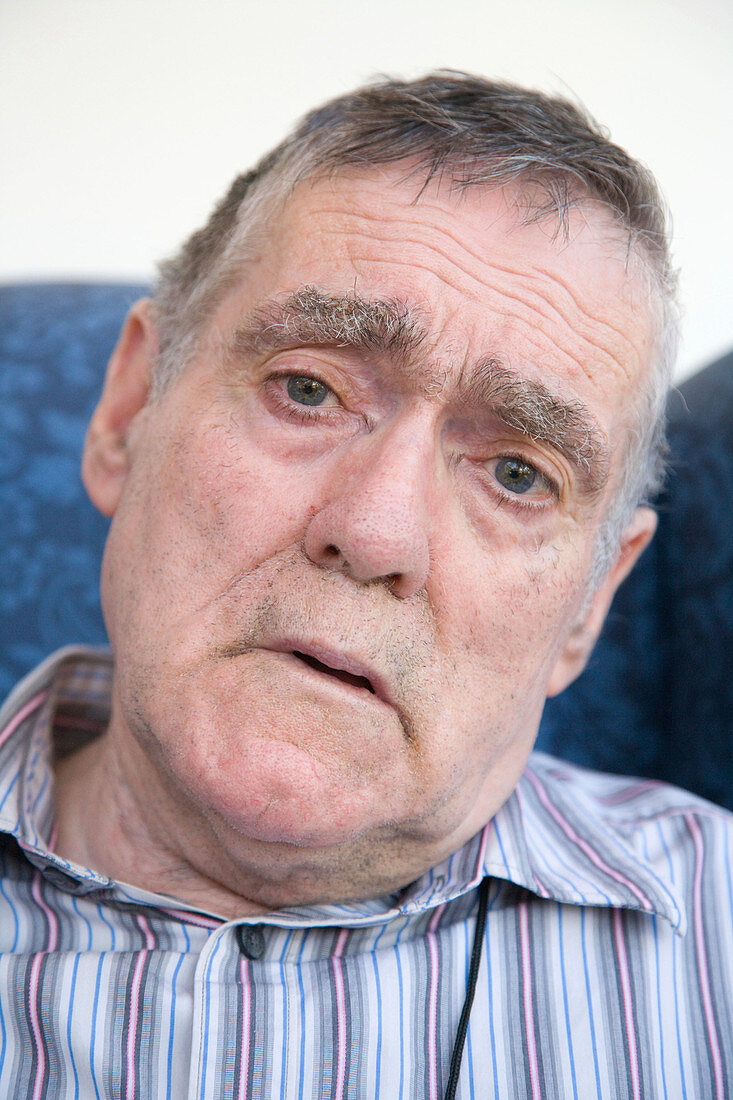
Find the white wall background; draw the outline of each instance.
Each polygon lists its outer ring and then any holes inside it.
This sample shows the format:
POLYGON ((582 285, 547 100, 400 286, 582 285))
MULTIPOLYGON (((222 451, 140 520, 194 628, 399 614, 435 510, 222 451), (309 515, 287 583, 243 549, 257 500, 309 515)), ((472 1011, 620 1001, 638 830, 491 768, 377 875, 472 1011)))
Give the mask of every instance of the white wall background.
POLYGON ((156 262, 201 222, 233 176, 273 144, 305 109, 379 72, 410 76, 432 67, 462 68, 578 95, 619 141, 656 172, 674 212, 676 257, 682 269, 686 323, 680 377, 733 345, 733 2, 725 0, 196 0, 0 0, 0 281, 60 278, 150 278, 156 262))

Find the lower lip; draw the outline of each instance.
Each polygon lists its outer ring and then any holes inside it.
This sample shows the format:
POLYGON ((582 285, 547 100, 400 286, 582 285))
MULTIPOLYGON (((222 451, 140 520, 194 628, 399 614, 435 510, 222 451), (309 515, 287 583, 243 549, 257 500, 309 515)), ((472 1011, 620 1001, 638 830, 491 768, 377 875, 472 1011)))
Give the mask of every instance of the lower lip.
POLYGON ((320 685, 325 688, 330 686, 334 690, 342 694, 345 693, 354 699, 365 700, 377 705, 391 710, 386 703, 368 688, 339 679, 337 676, 318 670, 290 652, 270 651, 277 657, 281 658, 290 666, 298 671, 312 682, 320 685))

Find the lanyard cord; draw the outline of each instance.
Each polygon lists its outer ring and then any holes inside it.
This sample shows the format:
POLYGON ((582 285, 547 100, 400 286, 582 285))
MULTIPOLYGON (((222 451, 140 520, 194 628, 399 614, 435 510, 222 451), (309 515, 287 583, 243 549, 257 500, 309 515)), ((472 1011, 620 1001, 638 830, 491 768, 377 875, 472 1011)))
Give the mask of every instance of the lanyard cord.
POLYGON ((488 901, 489 877, 484 877, 479 888, 479 900, 466 994, 453 1049, 448 1083, 444 1100, 454 1100, 458 1082, 462 1057, 481 959, 485 931, 488 901))

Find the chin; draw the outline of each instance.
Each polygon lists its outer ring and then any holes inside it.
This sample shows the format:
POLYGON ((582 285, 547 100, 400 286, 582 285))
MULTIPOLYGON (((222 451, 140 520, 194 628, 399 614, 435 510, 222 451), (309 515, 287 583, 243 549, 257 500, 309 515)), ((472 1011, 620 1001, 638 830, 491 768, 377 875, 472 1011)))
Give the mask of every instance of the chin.
POLYGON ((299 746, 270 738, 250 735, 225 762, 220 755, 192 761, 190 756, 175 761, 177 785, 183 792, 184 801, 198 806, 206 820, 216 819, 220 829, 258 843, 286 845, 299 848, 336 849, 376 831, 391 831, 396 812, 403 799, 391 794, 383 782, 377 787, 355 780, 349 769, 336 762, 319 760, 299 746))

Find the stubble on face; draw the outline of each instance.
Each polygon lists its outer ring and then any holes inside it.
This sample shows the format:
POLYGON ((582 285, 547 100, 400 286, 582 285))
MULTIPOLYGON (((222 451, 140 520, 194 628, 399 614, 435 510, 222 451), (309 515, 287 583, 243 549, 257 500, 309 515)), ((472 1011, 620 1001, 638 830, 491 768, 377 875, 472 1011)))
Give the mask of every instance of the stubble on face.
MULTIPOLYGON (((188 810, 206 820, 231 858, 253 848, 311 851, 309 870, 375 865, 371 852, 380 850, 394 880, 452 849, 492 814, 515 784, 534 737, 550 668, 577 609, 599 509, 608 487, 613 447, 593 416, 594 382, 610 393, 619 379, 586 368, 584 338, 573 345, 573 300, 561 280, 544 278, 525 257, 477 248, 453 203, 435 200, 436 227, 410 202, 376 207, 370 182, 361 206, 350 198, 334 222, 334 194, 317 192, 279 233, 281 260, 234 290, 214 321, 210 345, 150 412, 148 440, 141 445, 110 543, 106 567, 111 639, 118 649, 117 724, 130 730, 177 796, 179 818, 188 810), (313 521, 354 490, 362 510, 382 508, 378 494, 362 482, 387 463, 386 493, 420 457, 431 567, 423 585, 404 599, 397 596, 389 573, 356 580, 341 558, 330 565, 309 552, 305 539, 313 521), (482 431, 539 456, 554 448, 559 479, 583 486, 585 512, 574 498, 552 523, 513 511, 486 491, 482 464, 444 453, 439 403, 451 402, 453 431, 470 459, 482 431), (304 344, 334 392, 353 368, 354 426, 319 451, 320 428, 299 428, 260 401, 273 369, 295 348, 294 374, 305 369, 297 356, 304 344), (386 684, 375 691, 317 669, 345 655, 348 677, 386 684), (536 310, 527 284, 548 286, 536 310)), ((598 324, 598 358, 612 362, 614 320, 598 324)), ((595 331, 582 309, 576 326, 595 331)), ((480 209, 477 232, 484 233, 488 221, 480 209)))

